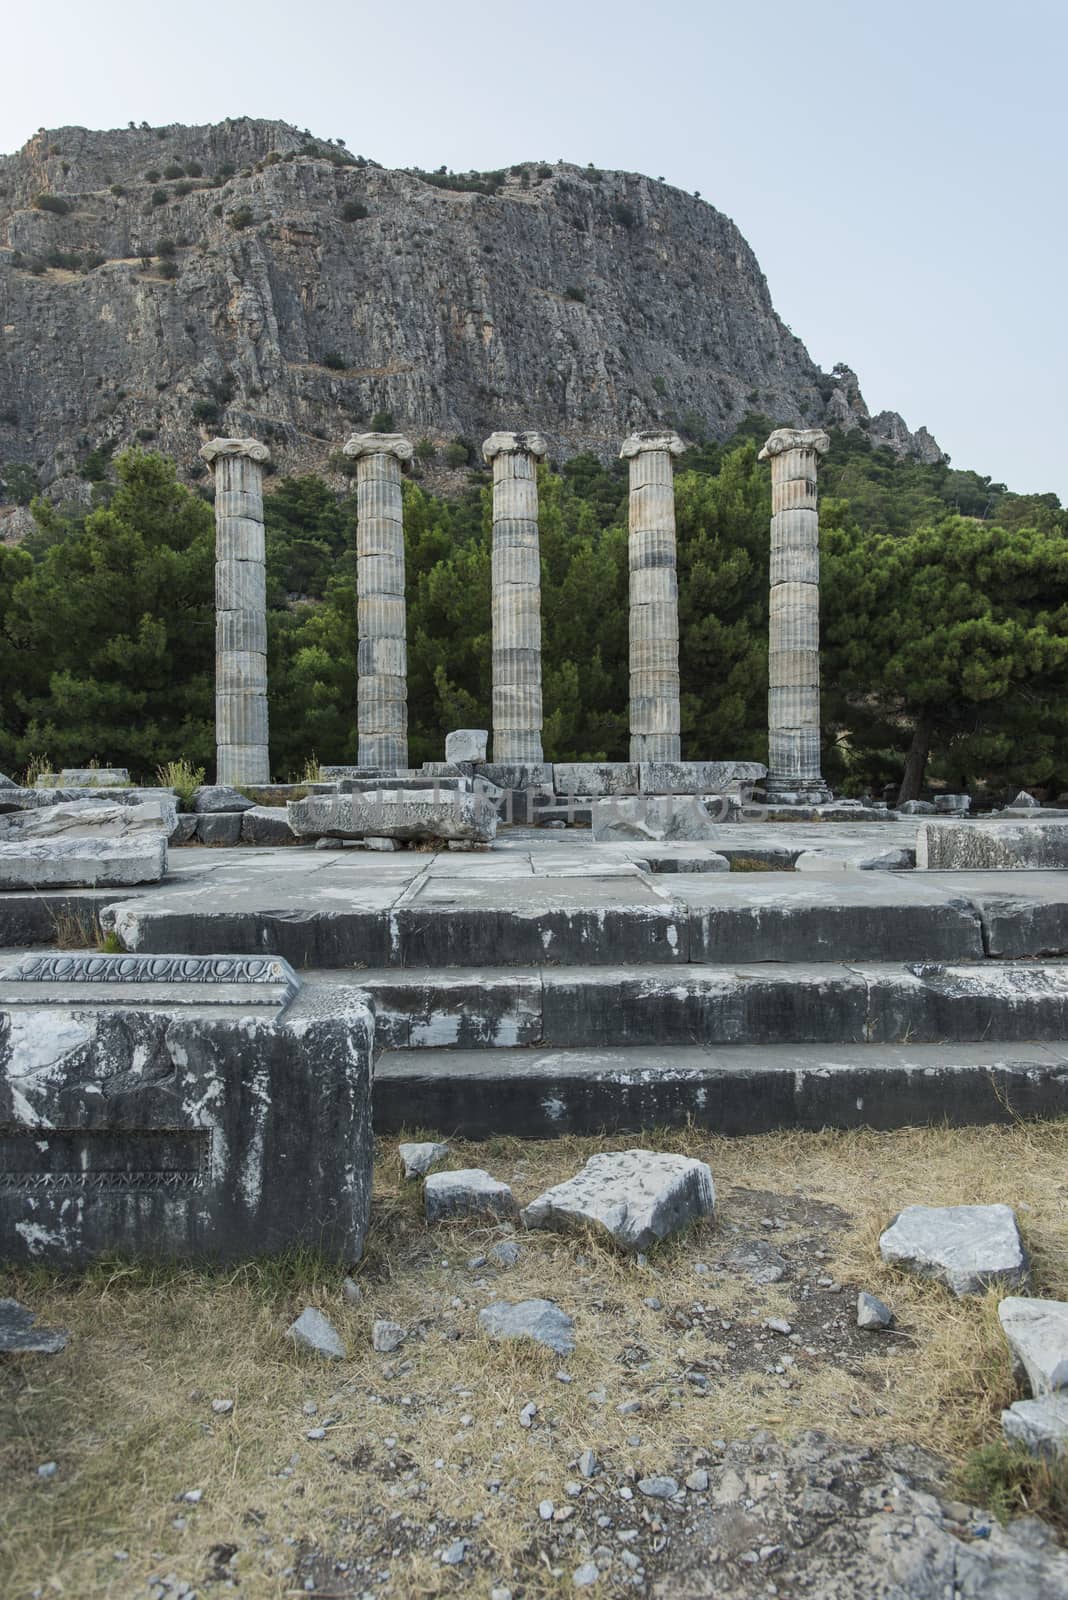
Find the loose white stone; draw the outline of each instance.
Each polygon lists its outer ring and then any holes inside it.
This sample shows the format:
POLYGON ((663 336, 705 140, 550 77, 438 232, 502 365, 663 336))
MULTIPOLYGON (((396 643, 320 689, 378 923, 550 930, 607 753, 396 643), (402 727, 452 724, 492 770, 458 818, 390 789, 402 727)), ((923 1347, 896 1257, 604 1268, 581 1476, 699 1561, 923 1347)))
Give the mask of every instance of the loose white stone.
POLYGON ((575 1588, 589 1587, 598 1581, 600 1575, 598 1567, 592 1562, 586 1562, 575 1569, 572 1575, 572 1581, 575 1588))
POLYGON ((479 1311, 479 1324, 494 1339, 529 1339, 547 1346, 560 1355, 570 1354, 575 1348, 573 1320, 553 1302, 545 1299, 532 1299, 512 1304, 500 1301, 479 1311))
POLYGON ((341 1338, 326 1317, 315 1308, 307 1307, 286 1331, 286 1336, 300 1347, 329 1359, 340 1360, 345 1358, 345 1349, 341 1338))
POLYGON ((473 1216, 510 1217, 516 1213, 517 1207, 511 1188, 482 1169, 463 1169, 458 1171, 430 1174, 426 1180, 424 1194, 427 1221, 435 1221, 455 1217, 473 1216))
POLYGON ((564 1229, 587 1226, 604 1229, 623 1249, 633 1252, 646 1249, 714 1210, 715 1194, 711 1171, 705 1163, 685 1157, 635 1149, 591 1156, 581 1174, 546 1191, 522 1211, 526 1227, 564 1229))
POLYGON ((548 1521, 552 1520, 555 1508, 553 1500, 545 1499, 539 1503, 539 1517, 544 1521, 548 1521))
POLYGON ((1019 1297, 1009 1297, 999 1303, 998 1312, 1002 1329, 1016 1362, 1024 1369, 1034 1398, 1068 1387, 1068 1302, 1019 1297))
POLYGON ((230 1414, 234 1408, 234 1403, 232 1399, 220 1399, 212 1400, 212 1410, 214 1414, 222 1416, 230 1414))
POLYGON ((707 1469, 696 1469, 689 1474, 685 1481, 687 1489, 697 1492, 707 1491, 709 1484, 709 1475, 707 1469))
POLYGON ((991 1283, 1008 1287, 1025 1284, 1028 1274, 1027 1259, 1012 1209, 1004 1204, 948 1207, 909 1206, 903 1210, 880 1238, 880 1250, 883 1260, 924 1277, 930 1277, 947 1285, 957 1296, 982 1293, 991 1283))
POLYGON ((667 1500, 672 1498, 679 1493, 679 1485, 673 1477, 667 1476, 651 1476, 638 1480, 637 1486, 640 1492, 648 1498, 667 1500))
POLYGON ((1068 1393, 1062 1391, 1035 1399, 1018 1401, 1002 1413, 1002 1429, 1007 1442, 1021 1446, 1036 1455, 1051 1457, 1068 1455, 1068 1393))
POLYGON ((384 1319, 376 1319, 373 1324, 372 1331, 372 1346, 375 1351, 381 1353, 391 1353, 399 1347, 406 1337, 405 1329, 396 1322, 384 1319))
POLYGON ((448 1143, 430 1142, 403 1142, 398 1145, 398 1156, 402 1164, 405 1178, 410 1179, 425 1176, 435 1164, 445 1158, 449 1152, 448 1143))

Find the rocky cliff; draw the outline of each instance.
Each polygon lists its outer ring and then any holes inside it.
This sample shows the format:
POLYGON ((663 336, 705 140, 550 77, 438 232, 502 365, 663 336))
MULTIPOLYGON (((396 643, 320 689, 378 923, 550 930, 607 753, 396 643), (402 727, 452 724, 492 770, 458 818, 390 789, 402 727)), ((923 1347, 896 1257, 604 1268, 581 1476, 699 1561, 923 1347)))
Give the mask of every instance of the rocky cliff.
POLYGON ((0 460, 31 463, 45 482, 70 473, 96 448, 150 442, 195 471, 198 445, 214 432, 266 438, 281 468, 322 467, 346 435, 384 413, 417 440, 479 442, 495 428, 537 428, 560 458, 588 448, 608 457, 633 427, 670 423, 693 436, 724 437, 752 410, 789 424, 865 427, 872 439, 932 461, 941 453, 926 429, 913 434, 894 412, 870 418, 850 369, 823 374, 775 312, 758 262, 733 222, 697 197, 639 175, 527 161, 503 173, 463 176, 388 170, 282 123, 238 118, 215 126, 41 131, 16 155, 0 158, 0 460))

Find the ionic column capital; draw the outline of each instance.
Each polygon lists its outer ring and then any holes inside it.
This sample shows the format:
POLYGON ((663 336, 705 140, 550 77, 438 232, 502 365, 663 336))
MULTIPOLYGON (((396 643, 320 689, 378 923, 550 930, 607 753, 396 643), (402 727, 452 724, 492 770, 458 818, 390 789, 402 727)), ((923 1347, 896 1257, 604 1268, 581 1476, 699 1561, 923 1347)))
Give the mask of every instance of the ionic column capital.
POLYGON ((821 456, 829 452, 831 440, 824 431, 817 429, 801 430, 789 428, 780 428, 774 430, 759 453, 758 460, 768 460, 791 450, 804 450, 813 452, 821 456))
POLYGON ((353 434, 343 446, 343 452, 346 456, 357 459, 368 456, 380 454, 393 455, 403 466, 412 460, 414 448, 411 442, 404 436, 392 433, 374 433, 353 434))
POLYGON ((543 459, 548 451, 547 440, 538 432, 510 432, 495 432, 485 440, 482 449, 484 459, 488 464, 501 454, 527 454, 538 460, 543 459))
POLYGON ((262 464, 270 461, 270 453, 268 447, 261 442, 250 438, 228 438, 216 437, 204 444, 199 453, 202 459, 209 464, 213 464, 219 457, 245 457, 262 464))
POLYGON ((620 459, 630 459, 646 452, 667 452, 676 457, 682 455, 687 447, 675 432, 668 430, 642 430, 630 434, 623 442, 620 449, 620 459))

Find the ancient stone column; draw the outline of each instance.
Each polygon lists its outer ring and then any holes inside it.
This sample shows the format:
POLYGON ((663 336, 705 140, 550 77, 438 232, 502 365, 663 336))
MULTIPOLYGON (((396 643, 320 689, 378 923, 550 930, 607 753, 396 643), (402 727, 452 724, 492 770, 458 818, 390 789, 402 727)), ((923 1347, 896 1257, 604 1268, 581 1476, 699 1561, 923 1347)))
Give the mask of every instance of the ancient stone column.
POLYGON ((652 431, 632 433, 621 446, 620 457, 629 460, 629 589, 630 762, 680 761, 680 701, 678 602, 676 562, 676 535, 672 457, 683 453, 684 443, 672 432, 652 431))
POLYGON ((484 459, 493 465, 492 625, 493 710, 493 759, 495 763, 538 764, 543 762, 539 527, 538 520, 537 464, 547 451, 546 440, 537 433, 494 432, 483 444, 484 459))
POLYGON ((409 440, 397 434, 370 433, 351 436, 343 452, 357 461, 357 591, 358 633, 357 689, 358 765, 395 769, 408 767, 405 566, 401 470, 412 459, 413 447, 409 440))
POLYGON ((216 779, 219 784, 245 785, 269 782, 265 552, 262 491, 263 464, 269 460, 268 447, 253 439, 214 438, 201 448, 201 457, 214 467, 216 536, 215 594, 216 604, 216 779))
POLYGON ((819 637, 819 530, 817 506, 817 473, 819 457, 829 449, 830 441, 823 431, 782 428, 772 432, 758 458, 770 460, 772 480, 769 645, 769 773, 766 785, 768 796, 795 794, 808 802, 830 797, 821 773, 819 637))

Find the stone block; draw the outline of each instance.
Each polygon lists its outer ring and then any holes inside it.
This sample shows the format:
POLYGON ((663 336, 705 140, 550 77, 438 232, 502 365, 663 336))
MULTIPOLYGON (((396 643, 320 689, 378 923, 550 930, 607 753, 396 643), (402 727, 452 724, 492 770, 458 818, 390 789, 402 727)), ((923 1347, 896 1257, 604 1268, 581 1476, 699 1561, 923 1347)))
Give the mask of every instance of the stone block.
POLYGON ((711 808, 697 795, 663 795, 641 794, 633 797, 614 797, 598 800, 592 808, 592 828, 595 841, 622 841, 641 840, 690 842, 722 838, 722 826, 725 814, 711 808))
POLYGON ((447 733, 445 743, 445 762, 482 762, 486 760, 489 734, 487 729, 458 729, 447 733))
POLYGON ((1068 867, 1068 821, 1035 820, 1009 823, 980 821, 928 823, 918 826, 916 848, 917 869, 932 870, 1006 869, 1010 870, 1043 869, 1061 870, 1068 867))
POLYGON ((166 836, 174 829, 178 807, 171 794, 160 791, 157 798, 133 804, 116 804, 103 797, 76 801, 59 800, 50 806, 0 815, 0 843, 16 844, 44 838, 68 838, 84 834, 98 839, 109 838, 123 839, 135 834, 161 832, 166 836))
MULTIPOLYGON (((369 836, 411 841, 433 839, 468 839, 488 844, 495 837, 499 815, 493 796, 471 787, 444 789, 430 785, 417 789, 378 787, 370 793, 352 793, 333 796, 314 796, 288 805, 289 823, 300 837, 363 838, 369 836)), ((450 780, 438 780, 439 785, 450 780)))
POLYGON ((372 1149, 370 1106, 374 1020, 365 994, 348 984, 309 990, 278 957, 113 956, 77 953, 30 956, 0 971, 0 1255, 13 1262, 79 1267, 102 1252, 237 1259, 307 1245, 352 1263, 360 1253, 369 1208, 372 1149))
POLYGON ((194 791, 192 808, 197 814, 240 812, 251 809, 255 803, 234 787, 226 784, 201 785, 194 791))
POLYGON ((59 887, 127 887, 162 880, 167 868, 167 833, 159 828, 130 834, 96 837, 89 833, 30 839, 17 843, 0 843, 0 891, 21 890, 39 891, 59 887))
POLYGON ((192 842, 195 836, 198 822, 197 816, 192 813, 184 813, 177 816, 174 828, 168 838, 168 842, 170 846, 184 845, 192 842))
POLYGON ((1027 1283, 1029 1266, 1012 1209, 1005 1204, 940 1207, 913 1205, 905 1208, 878 1241, 883 1260, 915 1274, 942 1282, 957 1296, 982 1294, 991 1284, 1008 1288, 1027 1283))
POLYGON ((261 561, 217 560, 215 567, 215 587, 216 607, 218 612, 264 612, 266 604, 265 569, 261 561))
POLYGON ((599 797, 617 794, 637 794, 639 786, 639 768, 637 764, 619 762, 605 763, 577 762, 573 763, 555 763, 553 770, 553 781, 556 794, 599 797))
POLYGON ((677 1155, 636 1149, 592 1155, 581 1173, 543 1193, 521 1212, 525 1227, 564 1230, 587 1229, 608 1235, 618 1246, 631 1253, 646 1250, 715 1210, 715 1193, 711 1171, 705 1162, 677 1155))
POLYGON ((130 778, 128 769, 120 768, 80 768, 63 769, 57 774, 40 774, 36 781, 39 788, 91 787, 93 788, 130 786, 130 778))
POLYGON ((301 842, 290 825, 286 814, 281 806, 262 806, 254 805, 240 814, 240 843, 256 846, 278 846, 295 845, 301 842))
POLYGON ((239 811, 206 813, 198 816, 196 831, 196 836, 202 844, 220 847, 234 847, 241 842, 243 813, 239 811))
POLYGON ((1034 1398, 1059 1390, 1068 1390, 1068 1302, 1015 1296, 1010 1296, 999 1303, 998 1313, 1003 1332, 1017 1366, 1022 1367, 1034 1398))
POLYGON ((503 1219, 515 1217, 518 1210, 511 1188, 482 1169, 462 1169, 427 1175, 424 1187, 426 1217, 429 1222, 468 1217, 503 1219))
POLYGON ((266 656, 267 645, 266 618, 264 611, 220 609, 216 613, 216 626, 215 639, 217 655, 226 655, 236 652, 248 652, 266 656))
POLYGON ((1001 1414, 1003 1435, 1009 1444, 1020 1446, 1034 1455, 1051 1459, 1068 1456, 1068 1394, 1060 1393, 1038 1399, 1017 1401, 1001 1414))

